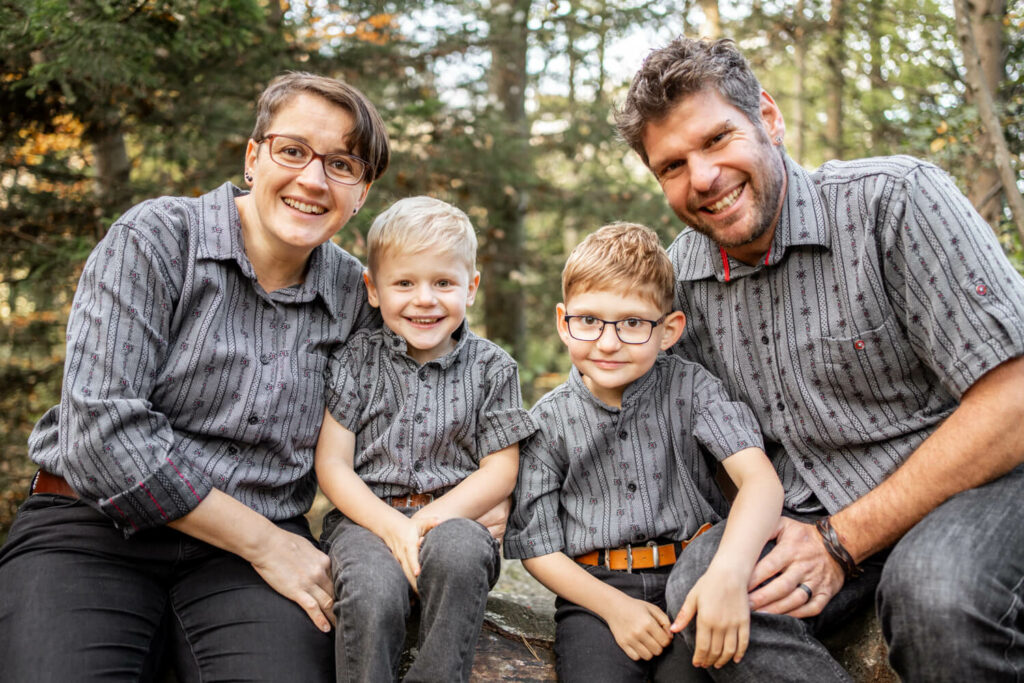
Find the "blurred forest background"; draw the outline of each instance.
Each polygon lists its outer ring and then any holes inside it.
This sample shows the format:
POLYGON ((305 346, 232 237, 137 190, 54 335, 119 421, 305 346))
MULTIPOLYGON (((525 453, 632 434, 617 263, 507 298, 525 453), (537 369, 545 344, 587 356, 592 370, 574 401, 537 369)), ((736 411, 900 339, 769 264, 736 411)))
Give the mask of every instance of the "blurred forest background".
POLYGON ((932 160, 954 175, 1020 269, 1024 208, 1020 193, 1024 163, 1024 8, 999 0, 522 0, 365 2, 355 0, 0 0, 0 387, 0 539, 35 469, 26 457, 26 438, 37 417, 58 400, 64 352, 64 329, 74 288, 86 255, 116 217, 136 201, 163 194, 197 195, 229 179, 242 186, 242 161, 256 97, 270 77, 289 68, 344 77, 370 95, 389 126, 394 152, 391 169, 372 191, 366 207, 337 238, 340 245, 362 257, 365 233, 374 215, 399 197, 429 193, 466 209, 481 234, 482 299, 471 313, 473 325, 511 351, 520 362, 525 398, 530 402, 563 379, 568 364, 554 331, 553 306, 559 299, 559 275, 566 253, 586 233, 609 221, 627 219, 652 225, 668 242, 680 227, 645 168, 615 137, 610 113, 645 54, 679 34, 735 37, 786 116, 788 153, 809 169, 830 158, 905 153, 932 160))

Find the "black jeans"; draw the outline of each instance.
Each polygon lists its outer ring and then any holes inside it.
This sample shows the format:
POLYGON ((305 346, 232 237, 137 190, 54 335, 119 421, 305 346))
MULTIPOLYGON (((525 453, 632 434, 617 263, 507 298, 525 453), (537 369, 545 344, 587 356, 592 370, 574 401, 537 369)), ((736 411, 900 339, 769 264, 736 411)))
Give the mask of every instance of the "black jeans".
MULTIPOLYGON (((168 528, 145 530, 126 540, 105 516, 80 501, 51 494, 35 494, 21 508, 6 543, 0 552, 0 677, 9 681, 60 682, 153 680, 163 653, 173 662, 180 680, 333 681, 332 636, 319 631, 297 605, 272 590, 245 560, 168 528)), ((310 537, 307 522, 302 517, 279 523, 282 528, 310 537)))
MULTIPOLYGON (((559 597, 556 601, 556 635, 555 646, 557 675, 560 681, 578 681, 590 683, 598 681, 662 681, 685 682, 709 680, 705 672, 692 666, 691 653, 678 635, 657 657, 647 661, 630 659, 616 642, 608 625, 593 612, 559 597)), ((585 565, 584 569, 596 578, 634 598, 650 602, 665 611, 665 585, 672 567, 634 571, 630 573, 585 565)))

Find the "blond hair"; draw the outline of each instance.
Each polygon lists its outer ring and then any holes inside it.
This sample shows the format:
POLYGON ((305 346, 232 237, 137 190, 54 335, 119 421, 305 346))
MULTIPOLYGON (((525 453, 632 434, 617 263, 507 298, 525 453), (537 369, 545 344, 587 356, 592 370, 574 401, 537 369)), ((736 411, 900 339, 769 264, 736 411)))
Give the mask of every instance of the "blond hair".
POLYGON ((674 273, 672 264, 656 233, 646 226, 631 223, 617 222, 598 229, 575 247, 569 256, 562 273, 562 289, 563 301, 568 302, 573 294, 588 291, 615 291, 623 294, 634 293, 649 300, 666 313, 672 309, 674 298, 674 273))
POLYGON ((464 263, 471 274, 475 272, 477 240, 472 223, 463 211, 452 205, 437 199, 425 196, 417 196, 399 200, 375 218, 367 237, 367 256, 369 272, 374 273, 387 254, 412 254, 429 251, 440 252, 453 256, 464 263))

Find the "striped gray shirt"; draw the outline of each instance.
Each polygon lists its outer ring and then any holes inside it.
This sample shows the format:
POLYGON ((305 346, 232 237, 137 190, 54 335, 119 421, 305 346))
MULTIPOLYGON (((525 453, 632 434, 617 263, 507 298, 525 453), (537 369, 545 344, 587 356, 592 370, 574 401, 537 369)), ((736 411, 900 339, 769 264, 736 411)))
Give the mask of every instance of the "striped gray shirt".
POLYGON ((626 388, 620 409, 604 404, 588 390, 575 366, 567 382, 545 395, 531 410, 539 431, 521 446, 521 461, 513 511, 504 540, 506 558, 528 558, 560 551, 574 557, 597 549, 614 548, 658 538, 684 539, 692 535, 703 523, 719 521, 727 506, 713 478, 717 462, 747 447, 761 447, 762 442, 753 414, 744 404, 730 401, 721 383, 700 366, 675 356, 660 354, 651 370, 626 388))
POLYGON ((367 304, 358 261, 331 242, 312 251, 305 283, 268 294, 258 284, 245 252, 235 198, 244 193, 228 183, 198 198, 165 197, 144 202, 124 213, 90 255, 78 286, 67 329, 67 352, 61 402, 39 420, 29 440, 31 458, 46 470, 64 476, 83 499, 94 503, 127 533, 168 522, 190 512, 215 486, 274 521, 308 511, 317 489, 311 465, 324 409, 323 373, 329 356, 356 327, 379 323, 379 316, 367 304))
POLYGON ((407 355, 406 341, 386 327, 358 331, 330 361, 327 372, 327 407, 338 422, 356 435, 354 469, 378 497, 402 496, 411 493, 443 493, 478 469, 480 459, 519 441, 536 431, 533 422, 522 406, 517 364, 501 347, 472 333, 465 322, 454 334, 458 339, 455 349, 441 357, 421 365, 407 355))
POLYGON ((675 351, 706 366, 726 383, 732 395, 753 407, 786 491, 786 506, 797 511, 825 508, 832 513, 864 495, 898 467, 958 405, 960 395, 988 370, 1024 352, 1024 282, 1006 258, 993 233, 941 169, 903 156, 828 163, 812 175, 787 158, 788 191, 766 264, 752 266, 727 259, 709 239, 689 229, 682 232, 669 249, 677 274, 677 304, 688 316, 688 325, 675 351))

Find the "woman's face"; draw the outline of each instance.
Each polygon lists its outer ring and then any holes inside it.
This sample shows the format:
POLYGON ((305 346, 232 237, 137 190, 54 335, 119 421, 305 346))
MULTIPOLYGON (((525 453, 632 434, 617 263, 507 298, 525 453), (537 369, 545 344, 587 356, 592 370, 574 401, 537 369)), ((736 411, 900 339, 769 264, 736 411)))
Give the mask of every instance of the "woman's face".
MULTIPOLYGON (((342 228, 363 203, 370 185, 365 180, 356 185, 343 185, 325 177, 322 160, 316 158, 303 169, 286 168, 270 158, 269 141, 259 144, 250 139, 246 154, 246 171, 250 178, 251 194, 244 199, 248 205, 242 213, 247 247, 261 247, 283 260, 304 259, 318 246, 329 239, 342 228), (250 244, 251 240, 259 241, 260 245, 250 244)), ((265 133, 286 136, 304 142, 319 154, 356 152, 347 147, 345 139, 354 124, 348 111, 315 94, 300 93, 282 106, 272 120, 265 133)))

